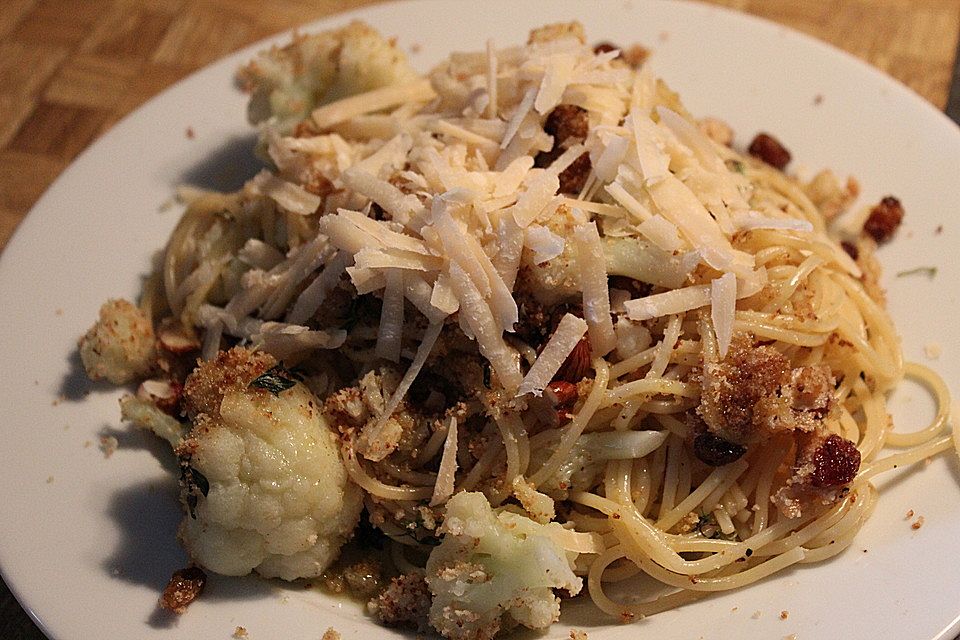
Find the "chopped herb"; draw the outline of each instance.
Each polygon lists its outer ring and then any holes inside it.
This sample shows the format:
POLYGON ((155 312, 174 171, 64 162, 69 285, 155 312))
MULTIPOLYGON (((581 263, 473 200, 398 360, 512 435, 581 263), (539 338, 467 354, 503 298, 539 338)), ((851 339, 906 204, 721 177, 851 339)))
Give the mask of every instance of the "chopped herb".
POLYGON ((198 501, 198 492, 205 497, 209 494, 209 482, 206 476, 191 466, 191 460, 189 456, 180 459, 180 479, 189 513, 192 519, 196 519, 196 514, 195 512, 198 501))
POLYGON ((924 266, 902 271, 896 273, 896 277, 904 277, 916 275, 924 275, 931 279, 935 277, 938 271, 937 267, 929 266, 924 266))
POLYGON ((745 166, 743 162, 739 160, 732 160, 728 162, 730 170, 734 171, 741 174, 745 174, 745 166))
POLYGON ((292 387, 296 384, 296 380, 291 378, 296 377, 296 374, 291 375, 290 372, 277 365, 251 382, 248 387, 264 389, 276 396, 282 392, 292 387))
POLYGON ((722 539, 730 541, 738 538, 736 532, 729 534, 724 534, 719 526, 713 513, 706 513, 700 512, 696 528, 697 532, 705 538, 714 539, 722 539))
POLYGON ((192 475, 194 484, 204 497, 207 497, 209 490, 209 482, 205 475, 194 468, 190 467, 190 471, 192 475))

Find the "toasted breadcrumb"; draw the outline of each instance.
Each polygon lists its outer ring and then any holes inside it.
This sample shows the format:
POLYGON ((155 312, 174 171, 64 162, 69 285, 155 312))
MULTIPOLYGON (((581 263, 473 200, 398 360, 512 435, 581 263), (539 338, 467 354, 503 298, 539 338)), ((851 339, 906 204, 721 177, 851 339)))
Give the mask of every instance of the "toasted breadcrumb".
POLYGON ((379 596, 369 602, 368 607, 381 621, 390 624, 407 624, 423 630, 428 628, 428 615, 431 603, 431 595, 423 575, 419 573, 411 573, 402 575, 392 579, 390 583, 379 596))
POLYGON ((581 630, 575 629, 571 629, 569 635, 570 640, 588 640, 588 634, 581 630))
POLYGON ((103 453, 105 458, 110 458, 113 454, 118 449, 119 443, 116 437, 112 436, 100 436, 100 448, 103 453))
POLYGON ((164 590, 159 603, 162 608, 177 614, 185 613, 187 607, 202 593, 206 582, 206 575, 199 567, 189 567, 174 572, 164 590))
POLYGON ((238 639, 245 639, 249 637, 247 630, 241 626, 237 626, 233 632, 232 637, 238 639))
POLYGON ((144 312, 128 301, 120 299, 111 299, 100 308, 98 320, 80 341, 80 356, 88 376, 93 380, 106 379, 115 384, 126 384, 143 377, 151 371, 156 363, 155 334, 150 320, 144 312))
POLYGON ((925 520, 923 516, 919 516, 911 525, 912 530, 919 530, 923 525, 925 520))
POLYGON ((782 610, 779 615, 780 619, 784 620, 788 619, 790 613, 786 610, 782 610))
POLYGON ((219 416, 220 406, 227 391, 240 391, 246 388, 250 382, 267 371, 276 364, 276 360, 270 355, 264 352, 255 352, 237 347, 228 351, 220 352, 214 360, 202 363, 191 373, 183 390, 184 410, 191 419, 203 413, 211 417, 219 416))
POLYGON ((329 627, 324 633, 321 640, 341 640, 341 634, 333 628, 329 627))

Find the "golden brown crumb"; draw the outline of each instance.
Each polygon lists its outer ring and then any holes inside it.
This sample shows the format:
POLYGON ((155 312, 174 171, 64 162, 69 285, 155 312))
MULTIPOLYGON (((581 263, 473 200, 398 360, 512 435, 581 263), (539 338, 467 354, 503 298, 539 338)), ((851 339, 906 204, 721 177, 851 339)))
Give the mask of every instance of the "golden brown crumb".
POLYGON ((781 620, 787 620, 789 616, 789 612, 786 610, 784 610, 780 612, 779 616, 781 620))
POLYGON ((193 418, 202 413, 212 417, 217 417, 225 393, 230 390, 240 390, 246 388, 252 381, 275 365, 277 361, 270 355, 263 352, 254 352, 241 347, 236 347, 224 352, 220 352, 214 360, 201 363, 186 380, 183 391, 184 409, 189 417, 193 418))
POLYGON ((569 636, 570 640, 588 640, 588 634, 582 630, 574 629, 570 629, 569 636))
POLYGON ((249 637, 247 630, 241 626, 237 626, 233 632, 232 637, 238 639, 244 639, 249 637))
POLYGON ((321 640, 341 640, 341 634, 333 628, 329 627, 324 633, 321 640))
POLYGON ((50 475, 52 476, 48 476, 47 481, 46 479, 47 484, 50 484, 54 482, 54 476, 50 475))
POLYGON ((103 453, 105 458, 110 458, 117 449, 119 445, 117 438, 113 436, 100 436, 100 448, 103 453))
POLYGON ((193 128, 188 126, 186 129, 185 133, 187 138, 193 140, 191 139, 195 139, 196 135, 194 130, 193 128))
POLYGON ((909 519, 913 517, 915 514, 914 510, 912 509, 906 512, 905 519, 909 519))
POLYGON ((377 598, 372 599, 368 606, 382 622, 394 625, 404 624, 414 626, 422 630, 428 628, 427 618, 431 603, 430 592, 422 574, 418 573, 402 574, 392 579, 390 583, 377 598))
POLYGON ((85 448, 89 448, 92 444, 93 443, 89 440, 85 440, 87 441, 84 441, 83 446, 85 448))
POLYGON ((206 574, 199 567, 189 567, 174 572, 164 590, 159 603, 161 607, 178 614, 184 613, 186 609, 203 591, 206 581, 206 574))
POLYGON ((919 530, 923 525, 925 520, 923 516, 919 516, 911 525, 912 530, 919 530))
POLYGON ((639 44, 635 44, 622 51, 621 58, 629 65, 634 68, 639 68, 649 57, 651 53, 651 50, 639 44))

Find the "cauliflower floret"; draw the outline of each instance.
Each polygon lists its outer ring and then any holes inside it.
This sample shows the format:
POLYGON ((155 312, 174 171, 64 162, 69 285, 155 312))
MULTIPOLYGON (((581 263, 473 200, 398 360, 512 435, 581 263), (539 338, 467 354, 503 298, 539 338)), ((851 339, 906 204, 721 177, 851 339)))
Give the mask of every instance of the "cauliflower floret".
MULTIPOLYGON (((580 284, 575 251, 572 242, 566 242, 560 255, 540 263, 535 263, 535 253, 527 246, 523 250, 517 288, 530 292, 539 303, 550 306, 569 300, 578 298, 580 294, 580 284)), ((587 221, 580 212, 561 204, 557 209, 555 214, 542 222, 548 230, 563 238, 570 238, 575 227, 587 221)))
POLYGON ((256 59, 240 70, 238 80, 252 94, 247 117, 255 124, 274 116, 281 131, 288 132, 318 105, 381 87, 413 80, 417 77, 400 49, 365 23, 354 21, 345 27, 316 34, 295 36, 292 43, 282 48, 275 47, 258 55, 256 59))
POLYGON ((432 551, 426 564, 426 580, 433 597, 429 616, 431 624, 445 637, 460 640, 486 640, 493 637, 501 630, 520 624, 533 629, 544 629, 557 620, 560 612, 560 602, 552 589, 564 589, 574 596, 582 587, 582 580, 575 576, 572 569, 576 554, 568 554, 549 537, 550 528, 563 529, 559 523, 539 524, 528 518, 508 511, 495 512, 480 492, 465 492, 453 496, 447 504, 446 517, 441 530, 444 534, 441 544, 432 551))
POLYGON ((337 558, 340 548, 357 525, 362 505, 362 491, 350 481, 339 456, 337 439, 320 414, 320 403, 304 385, 292 379, 286 371, 275 367, 257 376, 271 361, 237 347, 211 363, 204 363, 188 380, 184 392, 195 418, 193 431, 176 450, 181 461, 183 493, 189 512, 180 526, 179 537, 194 561, 211 570, 226 575, 244 575, 254 570, 264 576, 291 579, 317 577, 337 558))
POLYGON ((124 299, 111 299, 102 305, 99 312, 99 318, 80 341, 80 356, 88 376, 93 380, 106 379, 115 384, 125 384, 146 377, 156 364, 157 356, 154 331, 150 319, 137 307, 124 299))

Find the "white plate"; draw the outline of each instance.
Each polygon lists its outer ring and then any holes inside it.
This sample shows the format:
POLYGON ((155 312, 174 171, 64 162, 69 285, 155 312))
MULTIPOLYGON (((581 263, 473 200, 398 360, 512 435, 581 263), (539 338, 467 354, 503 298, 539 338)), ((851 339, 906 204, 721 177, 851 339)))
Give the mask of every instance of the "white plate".
MULTIPOLYGON (((176 184, 188 181, 229 188, 254 171, 243 97, 232 88, 231 73, 257 48, 250 48, 199 72, 145 105, 81 156, 47 192, 18 231, 0 260, 0 323, 4 334, 0 378, 4 454, 0 470, 0 559, 7 582, 49 635, 57 639, 226 638, 241 624, 255 638, 312 639, 333 625, 347 638, 400 636, 374 625, 355 604, 262 580, 212 578, 207 593, 173 624, 155 613, 157 595, 171 572, 186 562, 173 537, 179 513, 169 455, 159 443, 119 425, 116 389, 88 385, 77 371, 76 340, 93 320, 100 303, 110 296, 134 296, 151 257, 176 222, 176 211, 159 211, 176 184), (107 460, 97 446, 100 433, 117 435, 121 449, 107 460)), ((958 379, 960 344, 956 337, 958 267, 960 132, 943 115, 899 84, 845 54, 783 28, 712 7, 664 2, 460 2, 450 0, 383 5, 313 25, 317 28, 342 24, 357 15, 419 52, 411 57, 423 70, 452 49, 479 49, 490 36, 500 45, 524 41, 530 26, 578 17, 593 39, 653 45, 655 69, 679 91, 694 114, 721 116, 734 126, 741 144, 761 128, 775 132, 808 168, 831 167, 862 179, 865 203, 891 192, 904 201, 908 215, 896 241, 881 252, 888 274, 922 265, 938 266, 937 277, 888 277, 890 307, 902 331, 907 357, 923 360, 923 345, 937 341, 943 353, 934 365, 951 383, 958 379)), ((956 459, 945 455, 899 480, 881 479, 881 503, 852 548, 831 562, 797 569, 743 591, 709 599, 623 628, 581 606, 573 606, 563 622, 589 630, 591 638, 783 638, 890 638, 923 640, 953 637, 960 611, 960 487, 956 459), (916 532, 904 516, 910 508, 926 520, 916 532)), ((902 393, 899 416, 914 418, 919 393, 902 393)))

